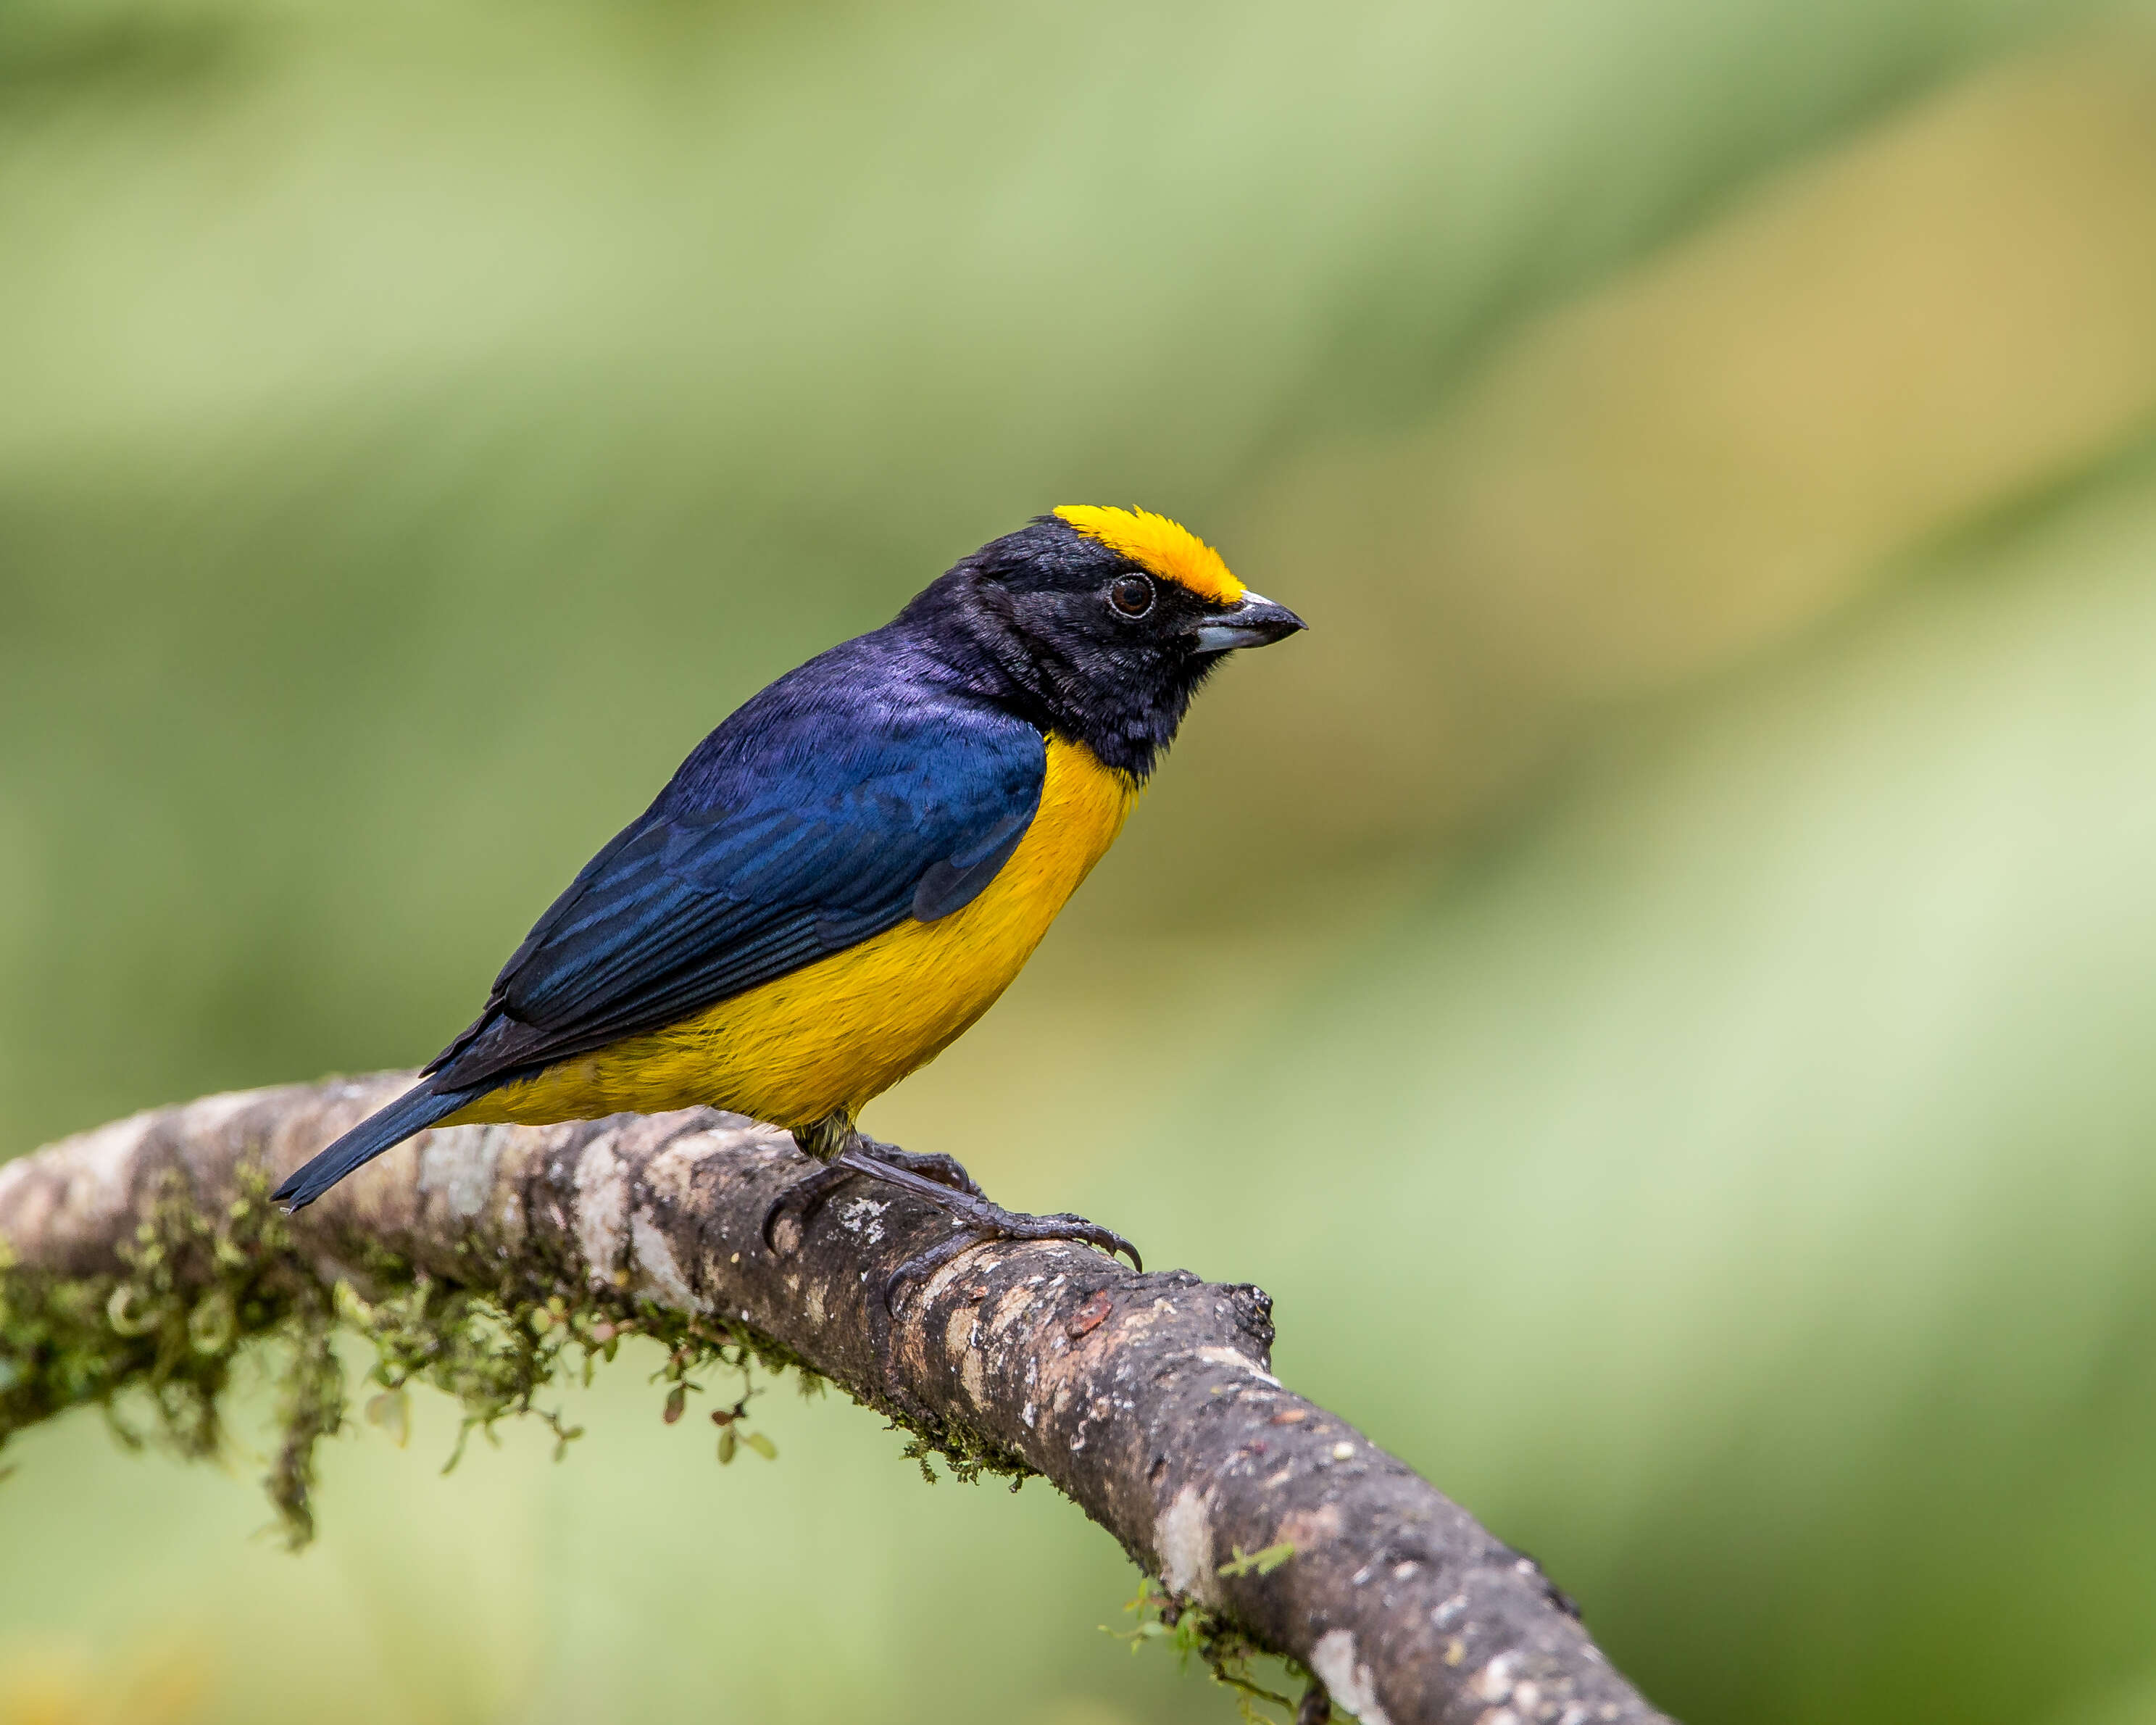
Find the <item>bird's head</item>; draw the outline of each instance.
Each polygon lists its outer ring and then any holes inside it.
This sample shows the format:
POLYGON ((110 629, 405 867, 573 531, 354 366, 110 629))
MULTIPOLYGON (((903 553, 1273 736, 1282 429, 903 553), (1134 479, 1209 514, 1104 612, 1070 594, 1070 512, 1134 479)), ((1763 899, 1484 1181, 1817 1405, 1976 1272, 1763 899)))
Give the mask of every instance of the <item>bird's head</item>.
POLYGON ((1272 643, 1306 627, 1294 613, 1245 588, 1213 547, 1172 520, 1142 510, 1067 505, 984 547, 921 596, 934 612, 959 624, 1053 727, 1087 743, 1105 764, 1142 778, 1172 739, 1198 686, 1230 650, 1272 643))

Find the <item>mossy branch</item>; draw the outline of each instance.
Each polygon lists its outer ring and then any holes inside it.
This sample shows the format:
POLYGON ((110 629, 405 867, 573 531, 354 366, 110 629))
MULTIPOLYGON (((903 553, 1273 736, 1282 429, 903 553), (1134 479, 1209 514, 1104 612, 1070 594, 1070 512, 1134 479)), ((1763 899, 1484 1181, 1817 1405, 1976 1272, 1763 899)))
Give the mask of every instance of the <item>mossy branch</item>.
MULTIPOLYGON (((99 1405, 128 1442, 154 1435, 192 1456, 218 1450, 218 1406, 239 1353, 259 1347, 279 1362, 280 1442, 266 1484, 295 1543, 312 1531, 314 1446, 347 1417, 333 1335, 352 1332, 373 1349, 368 1419, 401 1435, 407 1384, 428 1382, 463 1402, 466 1431, 522 1412, 549 1419, 563 1445, 577 1435, 538 1403, 567 1355, 589 1368, 633 1332, 664 1344, 670 1420, 705 1366, 798 1368, 809 1385, 827 1379, 905 1429, 924 1468, 939 1455, 961 1476, 1044 1475, 1115 1537, 1147 1577, 1139 1639, 1164 1635, 1254 1697, 1246 1660, 1266 1651, 1316 1676, 1299 1717, 1322 1718, 1329 1697, 1372 1725, 1649 1725, 1662 1718, 1612 1670, 1540 1570, 1342 1420, 1282 1388, 1269 1372, 1270 1302, 1257 1288, 1206 1284, 1185 1273, 1140 1275, 1075 1245, 998 1243, 963 1253, 909 1294, 885 1333, 867 1305, 895 1267, 949 1229, 947 1217, 902 1194, 850 1190, 770 1249, 757 1231, 769 1201, 805 1169, 784 1134, 709 1110, 539 1128, 469 1127, 426 1132, 292 1219, 265 1200, 275 1180, 408 1081, 391 1076, 229 1096, 135 1117, 0 1168, 0 1438, 72 1407, 99 1405)), ((768 1448, 745 1424, 746 1401, 716 1411, 723 1447, 768 1448)))

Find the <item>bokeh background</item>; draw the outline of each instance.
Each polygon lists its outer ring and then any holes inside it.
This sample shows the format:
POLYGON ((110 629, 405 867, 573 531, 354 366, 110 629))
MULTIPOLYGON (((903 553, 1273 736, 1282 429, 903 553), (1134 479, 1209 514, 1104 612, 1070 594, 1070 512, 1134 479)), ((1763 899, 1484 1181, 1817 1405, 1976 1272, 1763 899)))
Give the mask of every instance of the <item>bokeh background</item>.
MULTIPOLYGON (((1542 1558, 1623 1665, 1687 1721, 2145 1725, 2156 1709, 2156 15, 2034 0, 1195 0, 1179 7, 833 0, 0 0, 0 1153, 200 1091, 417 1061, 458 1028, 536 911, 733 703, 814 649, 880 621, 960 552, 1061 501, 1137 501, 1186 518, 1314 629, 1218 680, 1127 834, 996 1014, 870 1117, 883 1135, 961 1154, 1006 1202, 1110 1219, 1163 1263, 1265 1284, 1279 1300, 1279 1364, 1542 1558)), ((33 1433, 0 1491, 0 1722, 875 1721, 1122 1725, 1235 1717, 1223 1694, 1106 1636, 1133 1580, 1111 1543, 1050 1492, 925 1486, 873 1418, 778 1391, 757 1407, 782 1457, 721 1469, 694 1422, 668 1429, 634 1353, 566 1399, 590 1434, 558 1468, 534 1430, 439 1479, 454 1419, 425 1404, 408 1450, 371 1430, 331 1448, 314 1550, 276 1549, 244 1435, 223 1471, 121 1453, 90 1416, 33 1433)))

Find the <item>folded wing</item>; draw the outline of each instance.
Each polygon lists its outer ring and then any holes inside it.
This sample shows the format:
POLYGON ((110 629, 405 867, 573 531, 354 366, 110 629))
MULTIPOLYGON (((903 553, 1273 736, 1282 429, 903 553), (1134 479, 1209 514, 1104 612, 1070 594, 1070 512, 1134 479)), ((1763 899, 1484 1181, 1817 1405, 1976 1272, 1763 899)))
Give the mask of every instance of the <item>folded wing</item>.
POLYGON ((429 1069, 434 1090, 470 1088, 675 1021, 890 929, 910 916, 931 921, 959 909, 988 883, 1018 845, 1039 806, 1045 768, 1045 741, 1033 726, 998 713, 944 711, 913 719, 888 715, 839 747, 798 746, 809 739, 760 739, 761 747, 726 748, 723 731, 689 761, 654 805, 599 853, 538 922, 498 977, 485 1013, 429 1069))

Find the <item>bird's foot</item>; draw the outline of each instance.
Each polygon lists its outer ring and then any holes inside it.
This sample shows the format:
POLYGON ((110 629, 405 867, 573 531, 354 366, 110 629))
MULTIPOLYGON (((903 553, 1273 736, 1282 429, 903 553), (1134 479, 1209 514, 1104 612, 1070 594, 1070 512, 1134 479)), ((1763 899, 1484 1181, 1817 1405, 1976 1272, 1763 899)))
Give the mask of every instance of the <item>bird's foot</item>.
MULTIPOLYGON (((779 1194, 767 1209, 760 1230, 766 1246, 773 1245, 779 1223, 790 1213, 803 1230, 839 1186, 863 1173, 874 1175, 886 1168, 906 1173, 973 1199, 985 1200, 985 1194, 956 1158, 939 1153, 916 1153, 854 1133, 823 1165, 779 1194)), ((806 1143, 803 1149, 816 1153, 806 1143)))
POLYGON ((1143 1266, 1137 1249, 1120 1234, 1073 1214, 1037 1215, 1008 1211, 988 1200, 979 1187, 968 1180, 964 1189, 937 1183, 880 1155, 854 1163, 856 1171, 930 1200, 959 1223, 958 1231, 906 1260, 891 1275, 883 1291, 883 1306, 890 1312, 906 1286, 928 1275, 972 1245, 998 1240, 1070 1240, 1091 1245, 1108 1254, 1123 1253, 1141 1271, 1143 1266))
POLYGON ((882 1291, 885 1310, 892 1312, 906 1286, 924 1279, 972 1246, 998 1240, 1070 1240, 1090 1245, 1111 1256, 1119 1253, 1127 1257, 1134 1269, 1142 1271, 1142 1260, 1133 1244, 1113 1230, 1071 1213, 1039 1215, 1008 1211, 980 1198, 967 1203, 945 1202, 942 1206, 962 1224, 957 1231, 911 1257, 893 1271, 882 1291))
POLYGON ((870 1178, 927 1199, 958 1223, 957 1231, 903 1262, 891 1275, 881 1292, 884 1311, 891 1312, 906 1286, 929 1275, 970 1246, 997 1240, 1070 1240, 1087 1245, 1111 1255, 1121 1253, 1142 1271, 1141 1256, 1131 1242, 1112 1230, 1073 1214, 1037 1215, 1009 1211, 992 1203, 959 1163, 947 1155, 913 1153, 855 1134, 828 1162, 775 1199, 767 1212, 761 1229, 767 1246, 772 1245, 780 1220, 793 1213, 803 1228, 841 1184, 856 1177, 870 1178))

